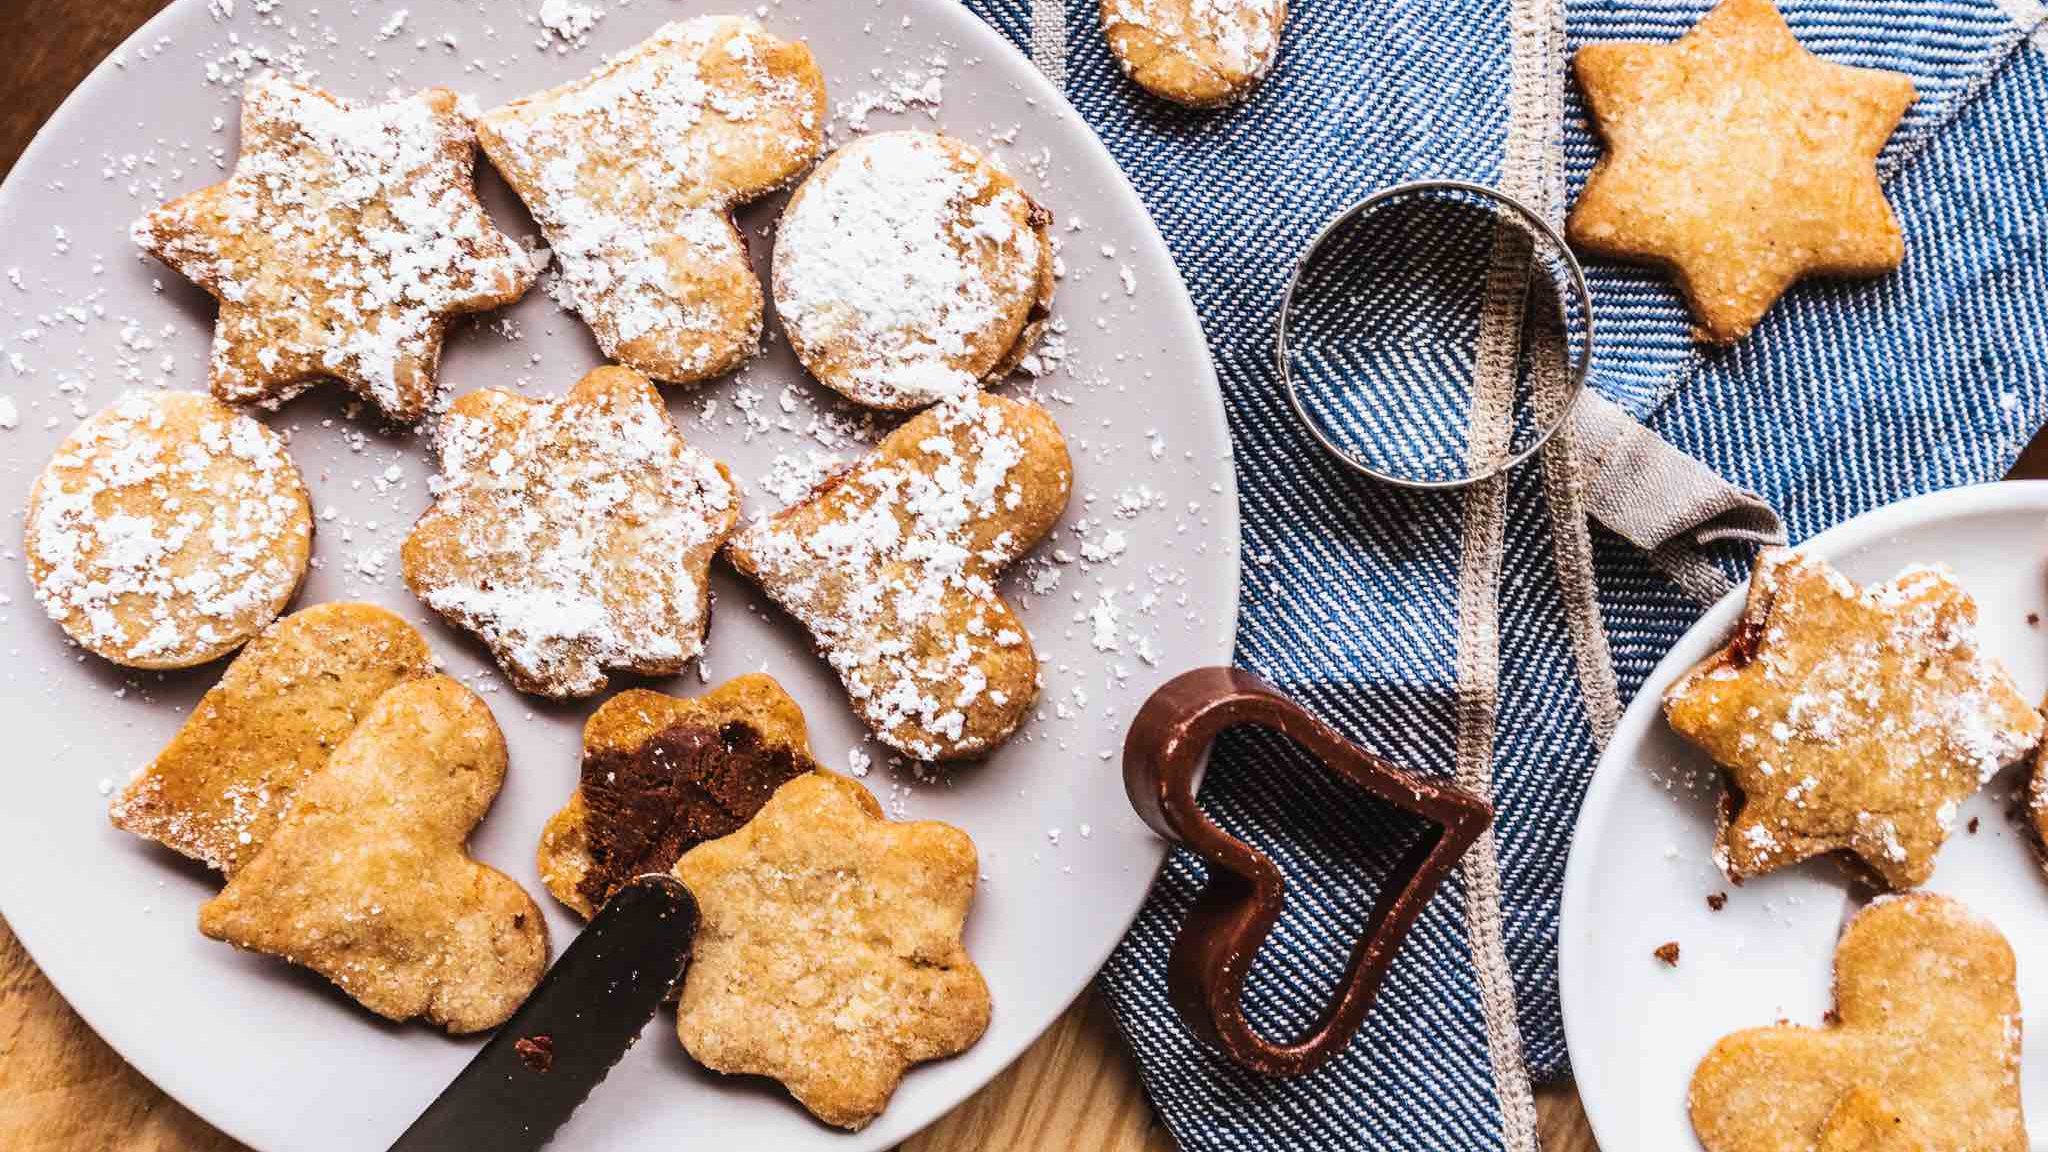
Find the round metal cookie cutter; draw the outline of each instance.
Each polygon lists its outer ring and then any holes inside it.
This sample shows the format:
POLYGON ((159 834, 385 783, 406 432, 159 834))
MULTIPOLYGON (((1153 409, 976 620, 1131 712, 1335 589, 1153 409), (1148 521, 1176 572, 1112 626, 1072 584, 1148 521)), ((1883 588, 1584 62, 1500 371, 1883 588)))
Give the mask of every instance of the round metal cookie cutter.
POLYGON ((1507 193, 1486 185, 1459 180, 1433 179, 1405 182, 1380 190, 1350 205, 1326 223, 1294 263, 1279 309, 1277 324, 1277 369, 1291 409, 1315 442, 1331 456, 1356 473, 1402 488, 1445 491, 1468 487, 1514 468, 1538 452, 1567 420, 1584 388, 1593 357, 1593 301, 1583 270, 1563 236, 1541 214, 1507 193), (1575 359, 1567 346, 1567 395, 1554 414, 1537 426, 1530 441, 1487 466, 1448 480, 1396 474, 1367 463, 1332 439, 1301 397, 1291 360, 1291 323, 1305 272, 1337 235, 1366 218, 1404 205, 1455 204, 1459 195, 1491 205, 1497 217, 1519 221, 1533 241, 1554 250, 1570 297, 1559 305, 1575 305, 1582 318, 1575 359))

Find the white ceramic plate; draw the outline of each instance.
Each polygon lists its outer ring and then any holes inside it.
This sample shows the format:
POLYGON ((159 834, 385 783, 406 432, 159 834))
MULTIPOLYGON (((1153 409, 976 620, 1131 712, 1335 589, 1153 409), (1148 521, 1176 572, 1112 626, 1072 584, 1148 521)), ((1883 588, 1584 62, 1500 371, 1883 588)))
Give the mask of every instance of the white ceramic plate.
MULTIPOLYGON (((1129 716, 1156 685, 1186 667, 1228 660, 1236 610, 1238 528, 1226 426, 1203 335, 1167 252, 1134 193, 1078 116, 1004 39, 948 0, 788 0, 761 8, 702 0, 615 0, 579 47, 538 23, 539 0, 445 3, 387 0, 181 0, 140 31, 66 102, 0 189, 0 393, 18 408, 18 426, 0 433, 0 506, 15 511, 59 438, 126 387, 203 388, 212 306, 197 290, 131 248, 127 223, 160 199, 221 179, 233 159, 240 75, 268 58, 356 100, 440 82, 488 105, 582 75, 670 19, 741 9, 812 45, 827 78, 837 137, 894 126, 941 128, 994 150, 1057 218, 1065 265, 1056 312, 1067 328, 1061 368, 1006 390, 1040 397, 1064 427, 1076 462, 1075 500, 1059 535, 1008 581, 1045 660, 1042 708, 1017 739, 986 762, 927 778, 886 764, 801 632, 719 565, 708 678, 769 670, 804 704, 822 760, 848 770, 856 746, 875 759, 865 781, 897 815, 954 821, 976 839, 986 876, 969 923, 968 944, 993 989, 993 1026, 965 1056, 913 1070, 883 1116, 857 1137, 821 1127, 769 1083, 709 1075, 685 1059, 665 1012, 560 1136, 564 1148, 887 1148, 946 1111, 1010 1063, 1084 987, 1137 910, 1163 852, 1126 807, 1115 758, 1129 716), (1100 650, 1095 620, 1113 616, 1114 651, 1100 650)), ((229 1134, 263 1150, 376 1149, 395 1137, 475 1050, 423 1026, 385 1026, 308 974, 200 937, 195 910, 218 886, 212 876, 107 825, 103 792, 155 754, 220 668, 169 676, 129 674, 69 647, 33 602, 12 543, 0 579, 0 727, 12 748, 0 810, 0 910, 61 992, 141 1072, 229 1134)), ((426 502, 430 460, 417 438, 384 430, 325 387, 262 419, 288 433, 322 516, 305 604, 372 599, 421 624, 452 672, 484 691, 512 745, 512 771, 473 848, 538 894, 559 952, 577 925, 541 891, 532 858, 539 829, 576 782, 579 727, 595 702, 554 708, 511 692, 475 645, 419 607, 396 576, 395 550, 426 502)), ((771 349, 737 378, 668 393, 685 434, 730 464, 745 485, 749 515, 777 507, 774 463, 829 449, 811 431, 848 414, 797 369, 769 321, 771 349)), ((585 328, 537 290, 515 308, 452 335, 442 378, 456 392, 492 385, 558 395, 599 359, 585 328)), ((522 236, 535 229, 493 175, 483 174, 485 198, 501 225, 522 236)), ((778 201, 741 214, 764 268, 778 201)), ((678 694, 702 690, 696 674, 655 685, 678 694)))
MULTIPOLYGON (((1673 734, 1661 718, 1660 695, 1686 669, 1724 643, 1740 613, 1742 589, 1702 618, 1658 666, 1626 713, 1597 769, 1576 826, 1563 897, 1560 960, 1564 1021, 1578 1089, 1601 1146, 1610 1149, 1697 1149, 1685 1106, 1693 1068, 1717 1039, 1733 1031, 1783 1020, 1814 1026, 1831 1005, 1831 963, 1840 927, 1860 905, 1845 870, 1828 861, 1810 861, 1734 888, 1710 860, 1719 777, 1710 762, 1673 734), (1675 970, 1652 957, 1667 940, 1682 946, 1675 970), (1710 911, 1707 895, 1727 892, 1725 909, 1710 911)), ((1860 583, 1881 582, 1912 563, 1945 562, 1977 600, 1984 649, 2005 662, 2025 694, 2038 699, 2048 687, 2048 624, 2029 626, 2028 614, 2048 615, 2048 482, 2013 482, 1958 489, 1913 499, 1857 517, 1803 545, 1860 583)), ((1967 803, 1927 888, 1958 897, 1997 925, 2016 949, 2020 998, 2029 1015, 2023 1065, 2024 1103, 2037 1146, 2048 1129, 2048 1044, 2038 1013, 2048 1002, 2048 887, 2022 828, 2005 814, 2025 769, 2009 768, 1967 803)))

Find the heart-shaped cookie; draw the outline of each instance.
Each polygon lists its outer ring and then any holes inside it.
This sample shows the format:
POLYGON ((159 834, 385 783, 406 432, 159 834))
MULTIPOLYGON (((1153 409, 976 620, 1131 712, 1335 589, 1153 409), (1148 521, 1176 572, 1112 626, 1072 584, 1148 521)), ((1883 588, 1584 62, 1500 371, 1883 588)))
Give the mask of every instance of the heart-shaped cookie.
POLYGON ((933 408, 899 426, 858 463, 828 479, 801 502, 748 526, 726 548, 729 560, 809 629, 817 646, 841 678, 864 721, 887 746, 926 760, 959 759, 988 752, 1013 734, 1037 695, 1037 657, 1022 623, 994 587, 1000 573, 1052 531, 1068 501, 1073 475, 1065 441, 1049 413, 1034 404, 978 393, 933 408))
POLYGON ((1735 1033, 1716 1043, 1695 1071, 1688 1098, 1692 1124, 1707 1152, 1912 1152, 1937 1149, 2020 1152, 2028 1147, 2020 1092, 2021 1016, 2013 951, 1996 928, 1950 897, 1915 893, 1880 899, 1858 913, 1844 930, 1835 954, 1835 1011, 1821 1028, 1776 1025, 1735 1033))
POLYGON ((118 793, 109 811, 115 827, 159 842, 231 876, 260 850, 286 811, 298 786, 325 766, 330 755, 388 688, 430 674, 434 658, 418 632, 389 610, 363 603, 329 603, 308 608, 276 622, 242 650, 165 749, 118 793))
POLYGON ((373 1012, 397 1021, 422 1016, 456 1034, 491 1028, 508 1018, 540 979, 549 959, 546 926, 534 901, 514 880, 468 857, 465 842, 501 787, 507 764, 505 742, 487 706, 473 692, 445 676, 406 681, 384 693, 320 771, 299 786, 289 812, 264 845, 200 911, 200 931, 212 938, 277 956, 320 972, 373 1012))

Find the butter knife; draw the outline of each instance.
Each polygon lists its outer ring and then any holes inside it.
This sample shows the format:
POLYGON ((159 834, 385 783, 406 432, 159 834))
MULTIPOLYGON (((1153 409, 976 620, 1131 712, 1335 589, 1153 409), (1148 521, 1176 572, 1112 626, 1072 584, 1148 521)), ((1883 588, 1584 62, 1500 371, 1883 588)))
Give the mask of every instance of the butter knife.
POLYGON ((536 991, 397 1141, 389 1152, 531 1152, 542 1148, 639 1036, 684 972, 698 918, 696 903, 687 888, 671 875, 651 874, 634 879, 612 896, 544 977, 536 991))

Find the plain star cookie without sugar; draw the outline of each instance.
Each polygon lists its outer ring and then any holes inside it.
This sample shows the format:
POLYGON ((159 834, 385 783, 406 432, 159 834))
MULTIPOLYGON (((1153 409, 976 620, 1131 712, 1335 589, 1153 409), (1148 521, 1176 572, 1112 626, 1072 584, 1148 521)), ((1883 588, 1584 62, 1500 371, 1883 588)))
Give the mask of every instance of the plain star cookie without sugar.
POLYGON ((455 400, 441 425, 435 499, 401 547, 406 584, 431 609, 480 637, 519 690, 557 698, 588 696, 606 687, 608 669, 653 676, 675 674, 701 653, 709 616, 709 562, 739 522, 739 493, 724 465, 685 442, 657 391, 638 372, 613 366, 593 370, 558 400, 538 401, 495 389, 469 393, 455 400))
POLYGON ((458 1035, 494 1027, 509 1017, 538 982, 549 961, 546 925, 534 900, 513 879, 469 857, 466 842, 504 784, 507 747, 490 710, 475 693, 444 675, 400 683, 382 695, 319 771, 298 788, 289 812, 262 848, 199 913, 203 935, 308 967, 326 977, 371 1011, 394 1021, 423 1017, 458 1035))
POLYGON ((856 1131, 880 1114, 909 1066, 959 1053, 974 1044, 986 1030, 991 1010, 988 986, 965 949, 962 934, 977 882, 977 851, 966 833, 940 822, 890 822, 866 787, 844 777, 813 771, 784 784, 741 831, 696 847, 674 869, 698 900, 701 921, 677 1012, 679 1039, 694 1060, 719 1072, 772 1076, 821 1121, 856 1131))
POLYGON ((1276 57, 1287 10, 1285 0, 1102 0, 1100 14, 1105 35, 1115 59, 1134 82, 1159 97, 1193 107, 1212 107, 1243 97, 1268 73, 1276 57))
POLYGON ((229 180, 168 202, 134 224, 134 240, 219 300, 208 376, 215 396, 230 402, 280 403, 322 379, 338 379, 394 420, 410 423, 425 416, 434 402, 440 352, 450 318, 513 303, 535 278, 531 260, 491 223, 474 191, 475 139, 451 92, 435 87, 393 102, 357 107, 309 86, 267 72, 249 80, 243 95, 240 152, 229 180))
POLYGON ((1879 899, 1856 914, 1843 931, 1834 956, 1835 1009, 1825 1027, 1811 1028, 1779 1024, 1736 1033, 1718 1041, 1694 1071, 1688 1095, 1689 1118, 1706 1152, 2023 1152, 2028 1146, 2021 1101, 2022 1019, 2013 951, 1997 928, 1949 897, 1914 893, 1879 899))
POLYGON ((1006 740, 1023 721, 1037 695, 1038 660, 1023 623, 998 593, 996 577, 1052 531, 1069 500, 1073 475, 1066 443, 1050 414, 1036 405, 978 392, 927 410, 887 435, 862 461, 828 479, 801 502, 749 524, 727 548, 727 559, 808 629, 870 729, 888 746, 924 760, 952 760, 985 754, 1006 740))
POLYGON ((25 519, 25 550, 30 583, 47 614, 79 645, 115 663, 140 669, 175 669, 206 663, 234 651, 272 622, 294 596, 310 564, 313 522, 306 488, 280 437, 269 428, 200 392, 133 392, 93 416, 67 437, 31 488, 25 519))
POLYGON ((1830 63, 1811 54, 1795 39, 1771 0, 1724 0, 1675 44, 1601 43, 1583 46, 1573 62, 1594 126, 1607 148, 1568 217, 1571 242, 1593 254, 1660 265, 1673 273, 1705 340, 1727 344, 1743 338, 1793 282, 1810 275, 1871 277, 1898 267, 1905 251, 1901 228, 1880 187, 1874 160, 1916 95, 1911 81, 1901 74, 1830 63))
POLYGON ((2042 741, 2043 719, 2019 694, 2007 670, 1978 648, 1975 602, 1944 569, 1913 567, 1886 584, 1860 589, 1819 559, 1777 549, 1759 556, 1742 619, 1726 647, 1687 672, 1665 695, 1664 710, 1674 731, 1707 752, 1727 776, 1717 860, 1738 882, 1829 851, 1852 852, 1889 888, 1907 888, 1926 882, 1961 804, 2001 769, 2030 753, 2042 741))
POLYGON ((589 325, 605 355, 664 383, 687 384, 722 375, 743 363, 759 345, 764 307, 760 285, 732 215, 735 208, 778 189, 810 167, 822 148, 827 112, 823 78, 804 43, 775 38, 750 18, 725 16, 672 23, 582 80, 490 110, 477 122, 482 148, 529 208, 552 248, 556 267, 550 291, 589 325))
POLYGON ((835 151, 794 193, 778 227, 773 262, 773 290, 778 316, 800 361, 822 383, 866 406, 907 410, 965 394, 1011 371, 1031 349, 1049 318, 1056 264, 1048 229, 1052 217, 977 149, 942 135, 906 131, 867 136, 835 151))

